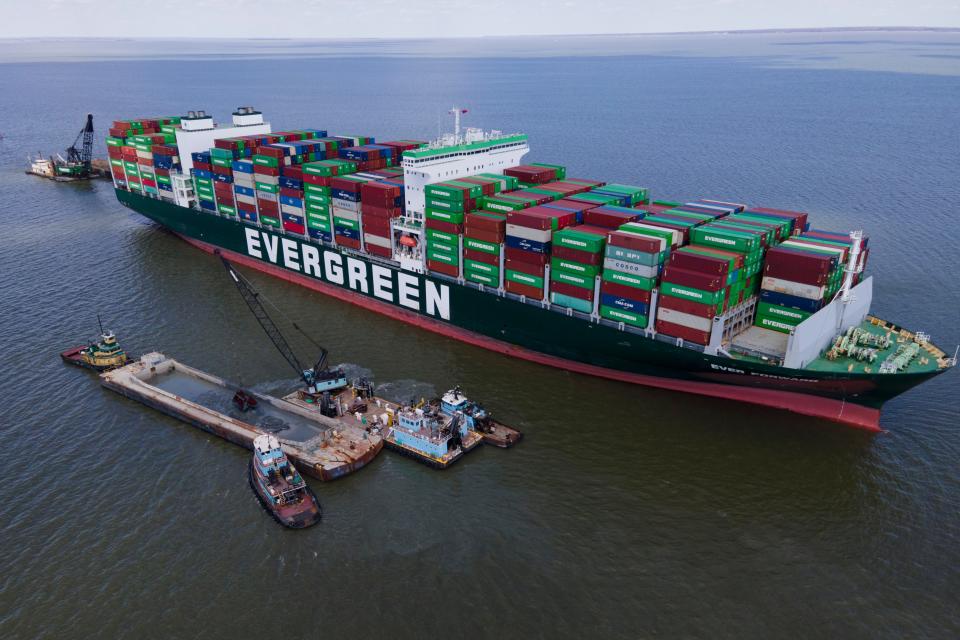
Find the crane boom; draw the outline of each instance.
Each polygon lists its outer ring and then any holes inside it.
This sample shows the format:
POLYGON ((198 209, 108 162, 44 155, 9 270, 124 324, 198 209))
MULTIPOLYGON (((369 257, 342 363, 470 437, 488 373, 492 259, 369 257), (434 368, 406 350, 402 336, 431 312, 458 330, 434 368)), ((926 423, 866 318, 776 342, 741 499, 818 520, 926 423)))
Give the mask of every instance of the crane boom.
POLYGON ((71 146, 66 150, 69 162, 74 163, 82 164, 89 171, 92 160, 92 155, 93 135, 94 131, 92 114, 88 114, 86 123, 71 146))
POLYGON ((307 370, 303 367, 277 326, 269 315, 259 299, 259 295, 245 277, 234 269, 233 265, 222 255, 220 257, 226 270, 233 280, 247 305, 276 348, 290 365, 305 382, 309 386, 313 385, 312 375, 308 375, 307 370))

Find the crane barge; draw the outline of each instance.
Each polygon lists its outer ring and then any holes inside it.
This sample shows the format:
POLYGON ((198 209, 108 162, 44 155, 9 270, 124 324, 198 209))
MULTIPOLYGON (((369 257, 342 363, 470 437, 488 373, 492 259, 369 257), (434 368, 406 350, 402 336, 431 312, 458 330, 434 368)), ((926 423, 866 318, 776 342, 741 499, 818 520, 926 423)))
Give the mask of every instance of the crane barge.
POLYGON ((70 182, 94 179, 111 179, 109 163, 104 160, 93 158, 93 138, 94 130, 92 114, 87 114, 87 120, 74 141, 65 151, 66 157, 59 153, 55 156, 45 157, 39 153, 34 157, 28 157, 29 168, 25 173, 61 182, 70 182))

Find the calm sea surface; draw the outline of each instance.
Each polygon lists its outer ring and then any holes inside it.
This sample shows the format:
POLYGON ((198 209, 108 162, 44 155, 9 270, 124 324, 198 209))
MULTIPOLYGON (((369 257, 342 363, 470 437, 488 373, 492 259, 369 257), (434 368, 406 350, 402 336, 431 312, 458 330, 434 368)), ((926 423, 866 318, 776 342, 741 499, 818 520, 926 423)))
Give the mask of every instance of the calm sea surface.
POLYGON ((425 395, 458 384, 528 436, 515 450, 480 449, 442 474, 386 452, 360 473, 332 484, 312 483, 326 511, 322 525, 300 533, 281 530, 258 506, 243 477, 249 453, 101 388, 94 377, 60 363, 57 352, 94 336, 98 311, 131 353, 153 349, 263 391, 284 393, 296 383, 216 261, 118 204, 108 183, 63 186, 23 175, 26 153, 61 149, 71 143, 88 111, 96 115, 98 155, 110 119, 205 109, 223 120, 240 103, 262 108, 276 128, 311 127, 390 138, 434 136, 450 104, 469 107, 468 124, 529 133, 534 160, 567 164, 571 175, 647 185, 661 198, 716 197, 810 211, 817 227, 869 232, 877 314, 930 334, 946 350, 959 343, 960 37, 955 34, 773 36, 753 48, 711 38, 631 46, 556 40, 464 45, 418 43, 412 53, 391 43, 261 52, 235 59, 201 50, 180 58, 175 44, 70 44, 84 61, 35 61, 38 43, 2 43, 0 70, 0 341, 5 347, 0 389, 0 638, 481 637, 948 638, 960 636, 960 402, 955 371, 888 404, 878 436, 774 411, 591 379, 514 360, 439 337, 256 273, 248 275, 268 297, 330 349, 333 360, 363 368, 399 393, 425 395))

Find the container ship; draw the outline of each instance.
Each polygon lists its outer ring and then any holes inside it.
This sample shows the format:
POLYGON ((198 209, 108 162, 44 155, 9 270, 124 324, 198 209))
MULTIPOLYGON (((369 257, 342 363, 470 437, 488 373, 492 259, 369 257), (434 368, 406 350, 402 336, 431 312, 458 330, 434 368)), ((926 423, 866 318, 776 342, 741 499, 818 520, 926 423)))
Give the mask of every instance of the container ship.
POLYGON ((865 233, 819 230, 808 221, 808 213, 708 198, 687 202, 654 199, 645 187, 568 176, 564 165, 523 161, 530 150, 527 135, 460 127, 462 109, 453 109, 454 131, 430 142, 404 139, 379 142, 370 136, 332 135, 321 129, 273 130, 260 111, 242 106, 222 125, 202 110, 179 116, 114 121, 106 141, 117 200, 207 252, 219 251, 233 261, 454 339, 541 364, 620 381, 773 407, 877 431, 882 404, 956 365, 956 359, 935 346, 928 335, 870 315, 874 279, 864 273, 870 249, 865 233))

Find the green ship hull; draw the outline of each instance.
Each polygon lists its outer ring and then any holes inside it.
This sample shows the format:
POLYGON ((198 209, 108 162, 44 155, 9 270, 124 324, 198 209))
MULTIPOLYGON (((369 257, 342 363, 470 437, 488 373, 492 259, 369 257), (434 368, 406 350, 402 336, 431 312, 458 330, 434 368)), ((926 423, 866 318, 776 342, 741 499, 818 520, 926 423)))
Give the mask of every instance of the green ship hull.
POLYGON ((879 429, 880 408, 886 402, 946 370, 945 365, 928 371, 887 374, 832 370, 792 369, 746 360, 717 356, 576 316, 492 291, 459 284, 455 280, 403 271, 389 261, 260 228, 232 218, 210 214, 116 188, 117 200, 205 251, 220 251, 233 261, 455 339, 542 364, 611 379, 784 409, 867 429, 879 429))

